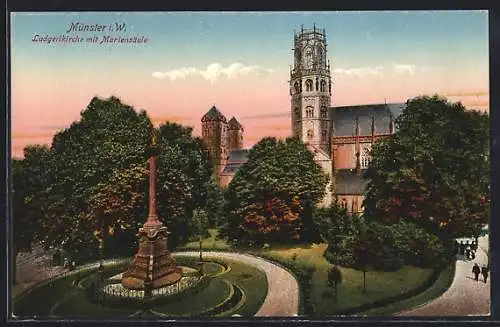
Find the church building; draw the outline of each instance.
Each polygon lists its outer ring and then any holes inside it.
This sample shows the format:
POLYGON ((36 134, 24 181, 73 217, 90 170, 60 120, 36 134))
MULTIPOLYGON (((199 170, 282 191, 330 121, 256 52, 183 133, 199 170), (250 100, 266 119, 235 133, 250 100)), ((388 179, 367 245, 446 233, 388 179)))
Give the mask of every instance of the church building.
MULTIPOLYGON (((327 58, 327 45, 326 32, 313 26, 313 29, 301 29, 294 37, 294 64, 290 71, 290 91, 291 135, 303 141, 314 155, 315 161, 329 178, 325 196, 321 204, 327 206, 334 201, 352 213, 362 212, 363 193, 366 183, 362 176, 370 161, 370 154, 373 143, 382 138, 390 137, 395 131, 394 119, 400 115, 405 106, 405 103, 388 103, 337 107, 332 105, 332 87, 334 83, 327 58)), ((214 107, 202 118, 203 138, 210 149, 216 170, 216 177, 220 186, 227 186, 240 166, 248 160, 248 150, 242 150, 243 128, 234 117, 228 123, 223 114, 214 107)))
POLYGON ((234 116, 228 122, 224 115, 214 106, 201 118, 202 126, 202 138, 209 151, 214 169, 214 173, 217 184, 223 187, 227 186, 234 176, 239 167, 248 160, 248 150, 243 149, 243 135, 244 129, 234 116))

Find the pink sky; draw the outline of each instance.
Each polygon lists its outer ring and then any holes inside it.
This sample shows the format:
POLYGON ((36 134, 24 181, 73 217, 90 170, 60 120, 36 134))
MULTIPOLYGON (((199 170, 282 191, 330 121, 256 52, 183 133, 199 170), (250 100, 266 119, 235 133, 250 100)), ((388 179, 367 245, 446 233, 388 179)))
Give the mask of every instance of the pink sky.
MULTIPOLYGON (((79 119, 80 112, 95 94, 101 97, 118 96, 122 101, 139 109, 145 109, 156 124, 168 120, 194 127, 194 134, 199 136, 201 116, 214 104, 229 118, 235 116, 245 128, 244 142, 246 147, 250 147, 264 136, 284 137, 290 134, 290 116, 255 118, 262 115, 285 114, 289 111, 289 98, 286 71, 280 77, 278 72, 257 76, 245 76, 232 80, 221 80, 213 85, 202 79, 194 77, 179 81, 157 80, 146 75, 128 76, 101 71, 100 76, 82 74, 76 80, 73 73, 62 71, 55 71, 49 76, 43 73, 38 74, 28 71, 23 71, 15 74, 12 83, 12 150, 15 157, 22 156, 22 150, 27 144, 42 143, 50 144, 53 136, 57 131, 68 126, 74 121, 79 119)), ((468 107, 484 110, 489 109, 488 90, 486 83, 469 79, 457 79, 453 76, 438 76, 428 80, 423 72, 421 75, 395 76, 389 74, 382 76, 346 76, 339 74, 333 89, 332 105, 350 105, 370 103, 395 102, 402 102, 415 95, 439 93, 446 96, 452 101, 461 101, 468 107)))

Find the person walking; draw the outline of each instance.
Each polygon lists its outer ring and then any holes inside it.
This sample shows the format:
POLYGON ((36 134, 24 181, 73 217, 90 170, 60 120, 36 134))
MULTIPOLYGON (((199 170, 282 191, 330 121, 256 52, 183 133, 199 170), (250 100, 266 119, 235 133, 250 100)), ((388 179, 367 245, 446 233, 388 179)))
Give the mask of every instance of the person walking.
POLYGON ((478 264, 476 263, 475 263, 472 269, 472 274, 473 272, 476 281, 478 281, 479 275, 481 271, 480 272, 480 268, 478 264))
POLYGON ((481 270, 482 276, 483 274, 484 282, 487 283, 488 275, 488 270, 486 266, 483 266, 481 270))
POLYGON ((468 244, 465 251, 466 257, 466 259, 469 260, 470 258, 470 256, 471 250, 469 245, 468 244))

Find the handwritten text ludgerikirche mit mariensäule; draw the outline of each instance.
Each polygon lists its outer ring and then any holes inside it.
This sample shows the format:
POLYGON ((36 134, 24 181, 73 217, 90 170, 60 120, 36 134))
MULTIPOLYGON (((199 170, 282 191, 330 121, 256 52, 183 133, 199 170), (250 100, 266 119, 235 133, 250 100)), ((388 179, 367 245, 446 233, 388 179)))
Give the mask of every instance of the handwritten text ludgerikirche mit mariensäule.
POLYGON ((126 23, 120 22, 116 22, 112 24, 87 24, 79 22, 71 22, 66 28, 65 33, 57 36, 41 35, 37 34, 32 38, 32 42, 45 43, 84 43, 105 44, 122 43, 135 44, 146 43, 148 42, 148 38, 142 35, 125 35, 127 32, 127 28, 126 23))

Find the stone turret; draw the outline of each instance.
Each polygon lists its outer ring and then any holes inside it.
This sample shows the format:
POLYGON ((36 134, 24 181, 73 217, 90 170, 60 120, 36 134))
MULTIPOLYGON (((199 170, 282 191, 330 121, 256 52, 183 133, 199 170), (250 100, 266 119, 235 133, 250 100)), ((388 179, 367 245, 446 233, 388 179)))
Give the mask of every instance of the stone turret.
POLYGON ((228 140, 227 142, 229 151, 236 149, 242 149, 243 147, 243 134, 244 130, 243 127, 234 116, 229 120, 228 125, 228 140))
POLYGON ((202 137, 209 151, 212 164, 213 164, 215 178, 218 184, 220 184, 220 175, 226 164, 228 155, 227 138, 227 122, 226 117, 214 106, 201 118, 202 126, 202 137))

